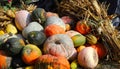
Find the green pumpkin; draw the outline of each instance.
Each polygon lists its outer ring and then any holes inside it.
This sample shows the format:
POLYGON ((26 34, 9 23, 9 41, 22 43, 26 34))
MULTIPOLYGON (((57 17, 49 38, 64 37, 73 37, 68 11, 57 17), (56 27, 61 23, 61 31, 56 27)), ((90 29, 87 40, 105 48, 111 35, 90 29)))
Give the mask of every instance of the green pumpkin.
POLYGON ((25 45, 23 40, 19 38, 10 38, 4 43, 3 43, 1 48, 10 56, 16 55, 20 53, 20 52, 24 46, 25 45))
POLYGON ((31 17, 33 21, 37 21, 42 24, 46 21, 45 13, 46 11, 42 8, 37 8, 32 12, 31 17))
POLYGON ((39 45, 43 44, 43 43, 46 39, 46 37, 44 33, 39 31, 33 31, 29 33, 27 38, 29 42, 29 43, 37 45, 39 45))

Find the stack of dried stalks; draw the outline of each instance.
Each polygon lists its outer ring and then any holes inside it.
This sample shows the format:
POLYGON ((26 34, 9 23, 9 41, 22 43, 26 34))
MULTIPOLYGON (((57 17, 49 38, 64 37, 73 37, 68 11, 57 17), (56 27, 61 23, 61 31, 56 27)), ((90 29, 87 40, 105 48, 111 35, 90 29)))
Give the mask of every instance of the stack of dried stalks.
POLYGON ((107 12, 109 5, 106 5, 106 3, 100 3, 99 1, 95 0, 64 0, 59 4, 58 9, 58 11, 59 15, 63 16, 64 15, 68 15, 78 20, 83 19, 87 16, 85 15, 89 15, 89 16, 88 20, 92 21, 91 24, 93 27, 94 25, 95 32, 99 34, 101 36, 102 40, 107 48, 109 52, 110 53, 108 53, 111 59, 109 60, 114 60, 119 61, 120 59, 120 35, 119 30, 118 32, 116 28, 115 30, 115 26, 114 28, 111 22, 111 20, 112 18, 110 17, 114 15, 108 16, 107 12), (100 30, 95 30, 99 28, 100 28, 100 30))

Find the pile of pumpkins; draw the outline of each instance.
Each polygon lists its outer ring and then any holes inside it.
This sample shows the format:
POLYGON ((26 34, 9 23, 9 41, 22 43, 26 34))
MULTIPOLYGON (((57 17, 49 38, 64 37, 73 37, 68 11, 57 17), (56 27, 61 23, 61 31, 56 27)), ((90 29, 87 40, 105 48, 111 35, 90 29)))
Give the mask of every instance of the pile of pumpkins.
POLYGON ((56 13, 51 12, 47 12, 42 8, 37 8, 31 12, 31 13, 26 10, 20 10, 16 12, 14 20, 14 23, 8 24, 7 25, 5 29, 5 31, 0 30, 0 69, 7 69, 11 68, 15 69, 19 68, 24 69, 77 69, 78 67, 83 68, 95 68, 99 62, 99 60, 105 57, 107 53, 107 51, 105 47, 102 43, 99 42, 99 37, 96 36, 91 33, 92 28, 86 23, 88 22, 84 20, 80 20, 76 23, 74 23, 74 20, 68 16, 58 17, 60 16, 56 13), (73 29, 72 27, 73 23, 75 25, 73 29))

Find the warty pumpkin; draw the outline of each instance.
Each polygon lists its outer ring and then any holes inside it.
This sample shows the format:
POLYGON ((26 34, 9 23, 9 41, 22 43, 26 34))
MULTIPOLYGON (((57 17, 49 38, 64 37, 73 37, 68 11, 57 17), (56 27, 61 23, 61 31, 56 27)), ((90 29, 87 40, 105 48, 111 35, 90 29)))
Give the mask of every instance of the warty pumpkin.
POLYGON ((68 61, 65 57, 61 56, 53 56, 49 54, 45 54, 47 55, 43 55, 38 58, 35 64, 34 68, 37 69, 70 69, 70 65, 68 61))

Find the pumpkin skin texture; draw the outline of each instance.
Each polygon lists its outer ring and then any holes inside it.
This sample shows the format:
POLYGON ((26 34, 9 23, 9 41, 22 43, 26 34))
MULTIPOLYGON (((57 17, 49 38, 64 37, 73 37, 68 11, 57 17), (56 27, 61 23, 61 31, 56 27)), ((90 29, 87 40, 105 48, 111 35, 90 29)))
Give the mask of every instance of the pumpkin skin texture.
POLYGON ((70 65, 68 61, 65 57, 61 56, 53 56, 49 54, 45 54, 47 55, 43 55, 38 58, 35 64, 34 68, 37 69, 70 69, 70 65))
POLYGON ((90 33, 91 29, 90 26, 85 22, 87 21, 82 20, 80 21, 78 21, 76 25, 76 31, 77 31, 82 34, 85 35, 89 33, 90 33))
POLYGON ((4 51, 0 50, 0 69, 8 69, 9 68, 11 64, 12 58, 7 56, 4 51))
POLYGON ((34 10, 33 11, 31 15, 31 17, 33 21, 37 21, 42 24, 46 21, 45 13, 46 11, 42 8, 37 8, 34 10))
POLYGON ((19 54, 22 49, 23 48, 25 44, 23 40, 19 38, 9 38, 2 46, 2 48, 8 55, 13 56, 19 54))
POLYGON ((37 31, 33 31, 29 33, 27 38, 29 42, 29 43, 37 45, 39 45, 44 44, 42 43, 46 40, 46 36, 43 32, 37 31))
POLYGON ((27 44, 26 47, 25 45, 22 51, 22 58, 25 63, 29 65, 34 64, 35 60, 40 56, 42 55, 42 53, 40 49, 35 45, 31 44, 27 44))
POLYGON ((25 28, 28 24, 29 23, 31 22, 30 15, 30 13, 29 12, 25 10, 21 10, 21 11, 16 12, 15 17, 15 24, 17 28, 21 31, 25 28))
POLYGON ((62 19, 56 16, 51 16, 48 18, 47 19, 45 23, 45 27, 46 27, 51 24, 55 24, 61 26, 65 31, 66 29, 65 23, 62 21, 62 19))
POLYGON ((72 57, 73 59, 73 55, 75 57, 77 53, 76 49, 74 47, 72 40, 68 35, 64 34, 58 34, 48 37, 44 44, 43 50, 45 54, 49 54, 57 56, 63 56, 70 60, 72 57))
POLYGON ((45 16, 47 17, 45 18, 48 18, 52 16, 57 16, 58 17, 60 16, 56 13, 50 12, 46 12, 45 16))
POLYGON ((65 30, 61 27, 60 26, 55 24, 50 24, 52 25, 48 25, 45 29, 46 30, 44 30, 47 37, 57 34, 65 34, 65 30))
POLYGON ((28 26, 23 29, 22 34, 26 39, 27 37, 29 32, 36 31, 43 31, 44 30, 42 26, 43 25, 41 25, 37 22, 30 22, 32 23, 28 24, 28 26))
POLYGON ((70 31, 66 31, 66 34, 71 37, 75 35, 80 34, 80 33, 74 30, 68 30, 70 31))

